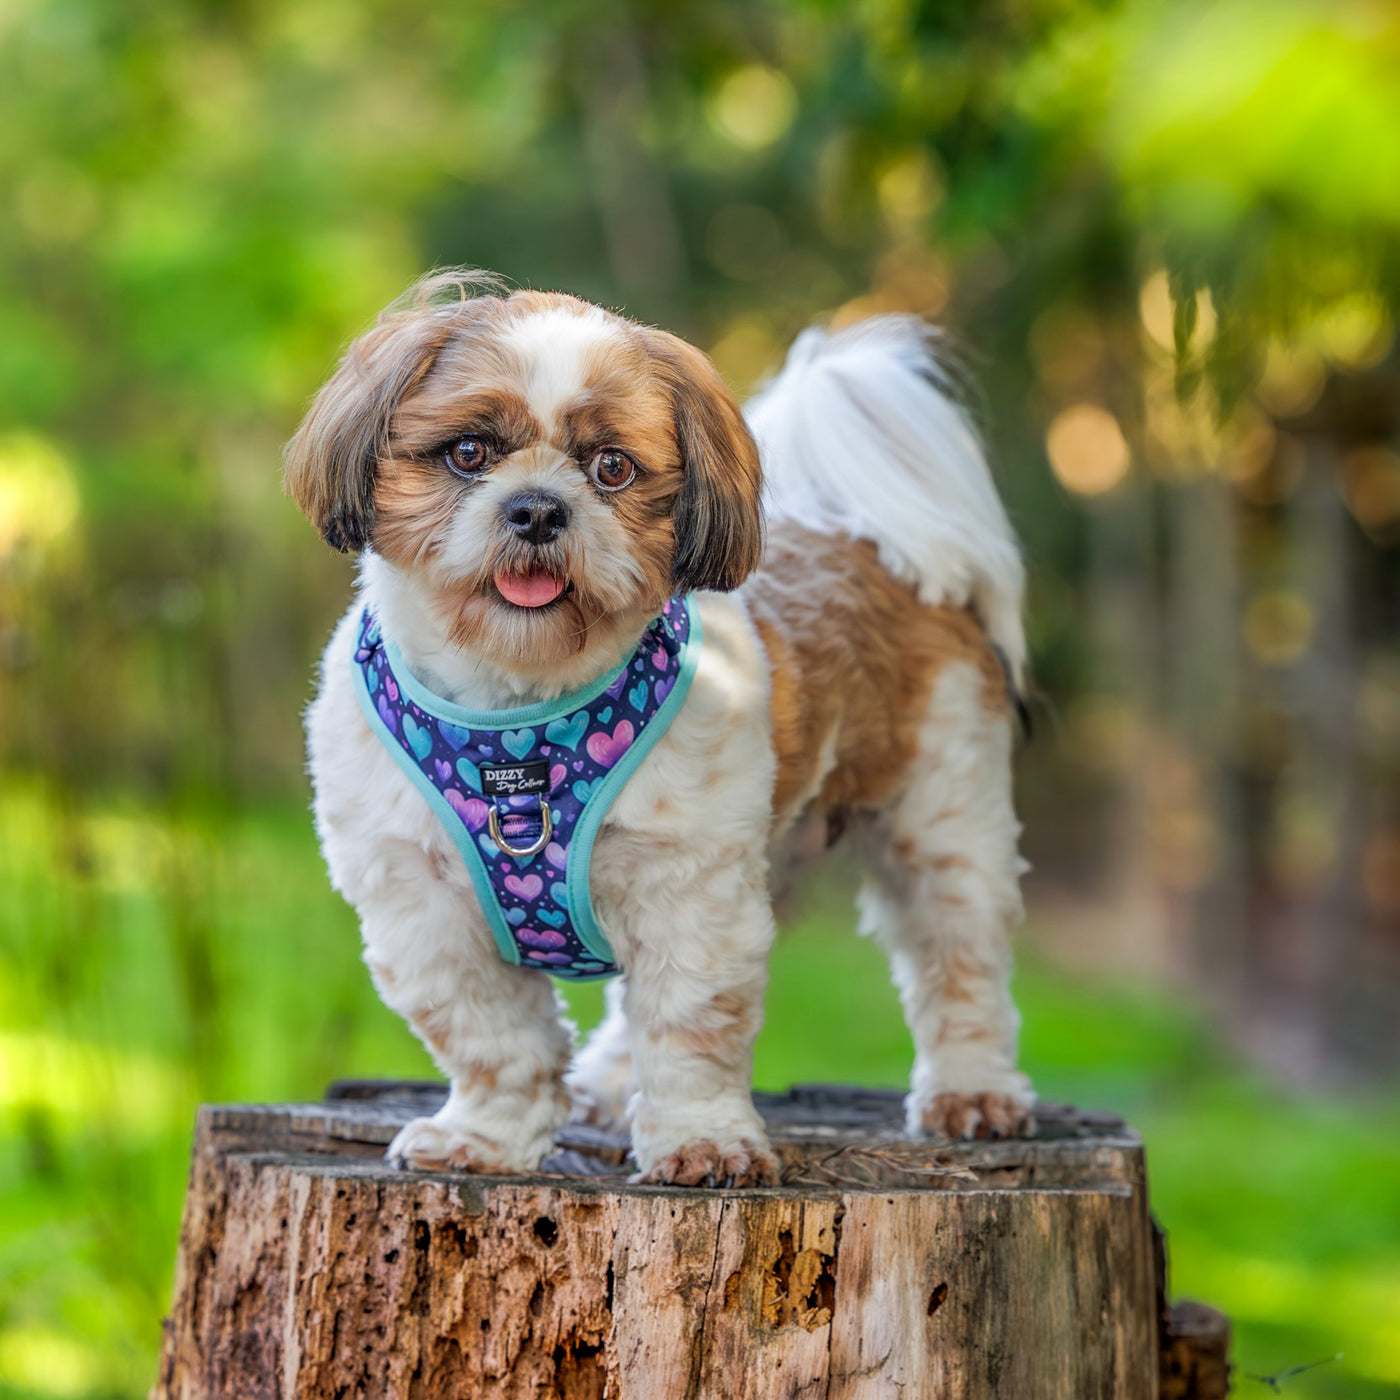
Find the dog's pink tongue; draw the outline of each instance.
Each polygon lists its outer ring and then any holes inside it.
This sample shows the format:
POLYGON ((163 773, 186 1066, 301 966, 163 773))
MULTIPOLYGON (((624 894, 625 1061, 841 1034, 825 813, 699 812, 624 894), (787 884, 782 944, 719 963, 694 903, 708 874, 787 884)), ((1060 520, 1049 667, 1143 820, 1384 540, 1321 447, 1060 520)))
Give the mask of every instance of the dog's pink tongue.
POLYGON ((536 570, 525 574, 508 574, 503 572, 495 575, 494 582, 497 589, 505 599, 518 606, 533 608, 545 606, 560 596, 566 585, 565 580, 543 571, 536 570))

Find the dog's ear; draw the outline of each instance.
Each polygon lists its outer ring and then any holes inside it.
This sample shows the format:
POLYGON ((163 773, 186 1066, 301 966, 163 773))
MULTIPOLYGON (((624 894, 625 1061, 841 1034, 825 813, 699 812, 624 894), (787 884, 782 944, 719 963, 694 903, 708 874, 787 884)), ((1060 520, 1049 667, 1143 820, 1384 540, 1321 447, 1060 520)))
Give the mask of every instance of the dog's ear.
POLYGON ((374 521, 374 490, 377 465, 386 451, 390 419, 403 397, 425 375, 455 328, 452 320, 440 312, 426 309, 386 314, 376 326, 353 342, 334 373, 322 388, 284 453, 286 488, 329 544, 340 551, 359 551, 368 544, 374 521))
POLYGON ((678 588, 728 591, 738 586, 759 563, 762 550, 761 474, 758 450, 738 407, 710 360, 699 350, 667 332, 645 328, 646 346, 671 394, 684 481, 673 506, 676 552, 673 573, 678 588))

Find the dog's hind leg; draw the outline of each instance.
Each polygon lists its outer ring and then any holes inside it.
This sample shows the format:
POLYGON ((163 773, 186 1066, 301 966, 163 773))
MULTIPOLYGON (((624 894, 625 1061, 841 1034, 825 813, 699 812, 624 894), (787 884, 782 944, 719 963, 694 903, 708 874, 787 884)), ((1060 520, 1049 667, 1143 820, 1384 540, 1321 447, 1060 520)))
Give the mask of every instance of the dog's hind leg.
POLYGON ((909 1132, 957 1138, 1012 1135, 1025 1129, 1034 1097, 1027 1078, 1015 1068, 1018 1017, 1010 995, 1010 928, 1020 917, 1018 825, 1011 801, 1012 726, 1000 697, 989 693, 983 672, 959 662, 940 673, 920 736, 921 752, 902 791, 860 834, 867 875, 859 897, 863 928, 885 947, 915 1046, 915 1059, 906 1111, 909 1132))
POLYGON ((629 1104, 636 1087, 626 1014, 624 1009, 625 987, 622 978, 614 978, 605 987, 606 1011, 604 1019, 590 1034, 576 1056, 565 1081, 572 1100, 572 1116, 576 1120, 603 1128, 621 1131, 626 1129, 629 1104))

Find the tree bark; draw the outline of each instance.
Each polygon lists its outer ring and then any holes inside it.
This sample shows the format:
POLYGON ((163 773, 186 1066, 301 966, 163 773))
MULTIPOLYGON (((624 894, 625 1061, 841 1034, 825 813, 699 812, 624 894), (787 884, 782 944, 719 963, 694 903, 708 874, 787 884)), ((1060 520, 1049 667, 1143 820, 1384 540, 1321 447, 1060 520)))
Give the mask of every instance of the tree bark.
POLYGON ((625 1139, 570 1128, 544 1175, 510 1178, 398 1171, 383 1163, 382 1150, 402 1122, 442 1100, 438 1086, 346 1084, 323 1104, 201 1109, 170 1318, 167 1322, 157 1400, 209 1397, 537 1397, 578 1400, 824 1396, 824 1400, 933 1396, 948 1400, 1215 1397, 1224 1389, 1161 1388, 1162 1358, 1188 1375, 1160 1289, 1140 1139, 1117 1119, 1046 1108, 1036 1137, 1007 1143, 915 1144, 900 1136, 898 1094, 810 1087, 758 1098, 785 1169, 781 1188, 713 1191, 628 1185, 625 1139))

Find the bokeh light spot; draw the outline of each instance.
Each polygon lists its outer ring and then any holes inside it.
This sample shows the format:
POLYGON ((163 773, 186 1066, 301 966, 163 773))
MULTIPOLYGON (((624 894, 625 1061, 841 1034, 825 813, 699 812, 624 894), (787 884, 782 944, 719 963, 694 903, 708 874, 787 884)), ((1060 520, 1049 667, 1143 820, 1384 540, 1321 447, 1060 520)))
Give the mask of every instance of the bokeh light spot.
POLYGON ((1047 451, 1055 477, 1068 489, 1080 495, 1099 495, 1110 491, 1126 477, 1131 459, 1129 448, 1116 418, 1100 405, 1081 403, 1065 409, 1051 422, 1046 439, 1047 451))
POLYGON ((96 1350, 71 1336, 37 1323, 9 1325, 0 1334, 0 1382, 26 1392, 54 1398, 90 1395, 104 1380, 102 1361, 96 1350))
POLYGON ((1267 410, 1276 416, 1285 418, 1303 413, 1316 404, 1325 384, 1325 366, 1316 352, 1302 346, 1286 346, 1275 342, 1269 346, 1257 391, 1260 401, 1267 410))
POLYGON ((1351 369, 1365 368, 1376 364, 1388 353, 1394 340, 1394 329, 1388 311, 1378 296, 1372 293, 1359 293, 1335 302, 1316 323, 1315 332, 1323 352, 1328 358, 1351 369))
POLYGON ((0 437, 0 559, 9 554, 22 542, 48 546, 58 542, 69 533, 77 519, 80 501, 76 480, 62 452, 50 440, 32 432, 22 431, 0 437))
POLYGON ((1343 464, 1343 480, 1347 503, 1358 523, 1372 533, 1400 523, 1400 455, 1384 447, 1367 447, 1348 453, 1343 464))
POLYGON ((1274 458, 1279 436, 1270 420, 1256 411, 1246 408, 1241 411, 1235 422, 1225 466, 1227 477, 1237 484, 1256 480, 1267 470, 1274 458))
MULTIPOLYGON (((1167 271, 1158 269, 1144 281, 1139 291, 1139 312, 1144 328, 1152 340, 1164 350, 1175 353, 1175 310, 1167 271)), ((1190 348, 1199 352, 1207 347, 1214 338, 1218 319, 1209 288, 1200 288, 1195 295, 1196 309, 1194 326, 1190 339, 1190 348)))
POLYGON ((1171 350, 1174 344, 1173 331, 1173 309, 1167 273, 1162 269, 1150 275, 1143 283, 1139 295, 1139 310, 1143 325, 1151 339, 1164 349, 1171 350))
POLYGON ((908 233, 918 230, 937 206, 943 196, 943 178, 924 151, 915 151, 890 163, 877 178, 875 189, 877 202, 888 226, 897 233, 908 233))
POLYGON ((740 393, 748 391, 764 376, 778 367, 782 358, 782 347, 772 325, 764 317, 747 315, 732 321, 718 341, 710 347, 710 356, 730 386, 740 393))
POLYGON ((790 81, 781 72, 759 65, 749 65, 731 72, 712 95, 707 105, 707 114, 714 129, 734 144, 748 150, 760 150, 774 144, 788 131, 796 115, 797 95, 790 81))

